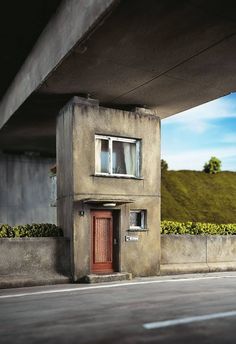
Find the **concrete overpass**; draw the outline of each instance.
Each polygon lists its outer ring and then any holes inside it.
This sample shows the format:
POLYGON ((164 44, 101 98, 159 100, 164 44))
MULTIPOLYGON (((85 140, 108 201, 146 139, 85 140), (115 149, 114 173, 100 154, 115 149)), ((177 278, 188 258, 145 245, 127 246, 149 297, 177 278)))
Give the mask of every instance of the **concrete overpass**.
POLYGON ((0 150, 5 151, 35 151, 47 155, 55 156, 55 120, 59 110, 73 95, 89 95, 107 107, 129 109, 135 106, 146 106, 155 110, 156 114, 163 118, 235 91, 236 87, 236 35, 235 2, 227 0, 146 0, 80 0, 48 1, 39 2, 25 1, 16 4, 14 10, 7 4, 1 12, 2 52, 0 59, 1 73, 0 89, 1 93, 0 112, 0 150))

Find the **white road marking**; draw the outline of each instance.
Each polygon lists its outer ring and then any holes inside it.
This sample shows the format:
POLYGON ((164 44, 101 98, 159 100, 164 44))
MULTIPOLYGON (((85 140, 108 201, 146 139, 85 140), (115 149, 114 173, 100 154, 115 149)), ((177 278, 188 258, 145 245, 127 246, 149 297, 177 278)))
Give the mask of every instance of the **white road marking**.
POLYGON ((185 282, 189 282, 201 280, 219 279, 230 278, 236 278, 236 275, 229 275, 227 276, 208 276, 210 277, 205 276, 201 277, 185 278, 167 279, 159 280, 143 281, 120 283, 115 284, 99 285, 92 285, 84 287, 82 287, 79 284, 77 288, 70 288, 51 290, 45 290, 32 292, 18 293, 14 294, 0 295, 0 299, 15 298, 36 295, 42 295, 58 293, 77 292, 88 290, 100 289, 109 288, 125 287, 129 286, 140 285, 140 286, 148 284, 168 283, 185 282))
POLYGON ((143 327, 148 330, 155 329, 157 329, 166 327, 179 325, 193 323, 193 322, 197 322, 209 320, 220 318, 232 317, 236 316, 236 311, 228 311, 230 312, 225 312, 209 314, 205 315, 189 317, 176 319, 147 323, 143 324, 143 327))

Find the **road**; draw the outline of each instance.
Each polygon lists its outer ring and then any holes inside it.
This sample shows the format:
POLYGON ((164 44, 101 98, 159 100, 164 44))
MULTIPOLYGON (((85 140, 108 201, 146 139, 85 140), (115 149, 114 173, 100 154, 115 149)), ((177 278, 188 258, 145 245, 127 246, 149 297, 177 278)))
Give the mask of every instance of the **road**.
POLYGON ((0 344, 25 343, 118 343, 202 343, 236 343, 236 272, 230 272, 210 274, 184 275, 179 276, 136 279, 130 282, 104 284, 98 285, 66 285, 0 290, 0 344))

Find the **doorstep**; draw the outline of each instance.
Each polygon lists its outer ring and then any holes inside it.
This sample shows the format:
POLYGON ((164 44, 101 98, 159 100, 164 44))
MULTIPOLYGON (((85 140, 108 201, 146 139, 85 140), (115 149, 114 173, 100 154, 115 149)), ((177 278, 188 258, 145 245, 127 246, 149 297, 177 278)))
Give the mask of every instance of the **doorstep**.
POLYGON ((81 281, 81 283, 100 283, 109 282, 120 281, 131 280, 132 278, 132 274, 127 272, 120 273, 122 272, 116 272, 118 273, 102 274, 90 274, 85 276, 81 281))

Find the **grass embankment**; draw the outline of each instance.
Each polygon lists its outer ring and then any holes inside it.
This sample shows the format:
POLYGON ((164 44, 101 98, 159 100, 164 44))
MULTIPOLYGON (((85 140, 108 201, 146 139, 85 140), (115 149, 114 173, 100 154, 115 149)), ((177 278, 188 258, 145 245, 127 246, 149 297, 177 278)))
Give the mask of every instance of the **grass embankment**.
POLYGON ((162 174, 161 192, 162 196, 162 207, 161 214, 162 220, 172 220, 181 222, 194 221, 192 222, 223 223, 236 223, 236 172, 223 172, 213 175, 207 174, 203 172, 193 171, 167 171, 162 174))

